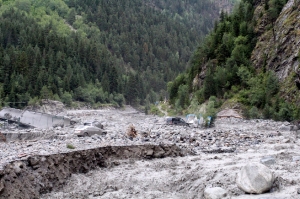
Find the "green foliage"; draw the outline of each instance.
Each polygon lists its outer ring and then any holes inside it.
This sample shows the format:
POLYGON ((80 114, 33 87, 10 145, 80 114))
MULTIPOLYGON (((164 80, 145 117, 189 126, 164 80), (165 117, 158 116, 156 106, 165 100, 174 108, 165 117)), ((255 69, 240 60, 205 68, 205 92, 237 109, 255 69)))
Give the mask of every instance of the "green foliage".
POLYGON ((269 17, 273 23, 276 20, 285 4, 286 4, 287 0, 269 0, 266 4, 265 9, 267 10, 269 17))
POLYGON ((32 98, 30 98, 28 104, 29 106, 33 106, 39 104, 40 100, 36 97, 32 98))
POLYGON ((249 118, 253 119, 256 118, 260 118, 260 114, 258 108, 256 106, 252 106, 249 111, 248 113, 249 117, 249 118))
POLYGON ((188 103, 189 103, 189 99, 188 86, 186 85, 180 85, 179 89, 178 90, 178 94, 179 104, 181 108, 185 109, 188 103))
POLYGON ((270 20, 272 24, 272 29, 274 40, 275 42, 275 35, 274 24, 282 9, 285 4, 286 4, 287 0, 270 0, 265 4, 268 4, 268 6, 265 6, 265 8, 267 11, 268 17, 270 20))
POLYGON ((75 146, 71 144, 67 144, 66 147, 69 149, 75 149, 75 146))
POLYGON ((28 13, 29 11, 30 13, 31 5, 31 1, 29 0, 17 0, 15 3, 16 7, 19 9, 24 11, 28 13))
POLYGON ((121 94, 115 94, 113 97, 113 101, 117 103, 118 107, 123 107, 123 106, 125 103, 125 99, 123 95, 121 94))
POLYGON ((150 113, 154 115, 163 116, 164 115, 159 109, 156 105, 151 105, 150 109, 150 113))
POLYGON ((280 108, 277 114, 278 119, 277 117, 276 119, 280 120, 291 121, 293 120, 293 110, 292 110, 290 105, 288 103, 284 102, 283 101, 280 105, 280 108))
POLYGON ((46 87, 48 86, 43 86, 40 92, 40 97, 43 99, 50 99, 52 96, 52 92, 46 87))
POLYGON ((73 8, 69 10, 66 18, 67 22, 71 25, 73 25, 74 21, 75 23, 76 17, 76 12, 74 8, 73 8))
POLYGON ((188 113, 195 113, 199 112, 199 105, 200 105, 196 97, 193 97, 191 101, 190 105, 187 110, 188 113))
MULTIPOLYGON (((3 86, 3 91, 0 100, 17 102, 23 100, 28 103, 29 97, 36 98, 60 99, 70 104, 70 98, 92 104, 111 103, 121 107, 125 102, 131 104, 145 104, 148 93, 148 101, 153 102, 157 100, 157 93, 163 93, 160 97, 165 98, 166 83, 175 78, 177 74, 185 69, 191 53, 204 36, 213 26, 213 21, 218 15, 218 8, 209 0, 183 2, 179 0, 172 0, 155 1, 143 3, 139 0, 125 1, 114 0, 110 1, 102 0, 92 1, 64 0, 17 0, 5 1, 1 0, 0 15, 0 82, 3 86), (98 87, 89 86, 92 84, 98 87)), ((181 104, 187 103, 183 98, 181 104)), ((17 107, 16 103, 11 105, 17 107)))
POLYGON ((186 76, 183 74, 182 74, 177 77, 176 78, 173 82, 169 82, 168 85, 168 90, 171 104, 172 103, 174 103, 174 100, 179 97, 179 90, 180 86, 183 86, 183 87, 181 87, 181 91, 184 92, 183 89, 183 88, 187 88, 188 87, 184 87, 185 82, 186 82, 186 76))
MULTIPOLYGON (((239 85, 242 83, 243 86, 247 87, 248 79, 252 73, 249 59, 254 45, 253 41, 255 38, 253 31, 254 22, 252 21, 253 11, 253 5, 246 1, 242 1, 236 8, 231 15, 223 14, 220 22, 216 24, 214 29, 208 36, 202 45, 196 51, 192 59, 192 67, 188 72, 188 81, 181 80, 176 82, 177 84, 172 88, 179 88, 180 84, 191 85, 196 75, 198 75, 205 69, 206 76, 204 80, 202 88, 198 88, 197 94, 199 101, 203 102, 213 95, 221 98, 226 94, 227 98, 233 85, 239 85), (247 75, 242 73, 246 70, 250 71, 247 75), (244 68, 239 70, 240 66, 244 68), (204 69, 201 67, 205 66, 204 69)), ((175 95, 177 91, 176 89, 169 89, 171 102, 173 105, 179 95, 175 95)), ((184 75, 180 75, 177 77, 181 77, 184 75)))
POLYGON ((249 68, 243 65, 241 65, 238 69, 238 70, 237 74, 240 79, 241 85, 246 88, 249 86, 249 81, 254 74, 249 70, 249 68))
POLYGON ((72 104, 73 99, 72 101, 72 95, 68 92, 65 91, 61 97, 62 102, 68 106, 70 107, 72 104))
POLYGON ((208 102, 206 107, 205 114, 203 116, 206 120, 206 124, 208 127, 212 125, 213 125, 214 121, 216 117, 217 111, 216 107, 218 106, 217 99, 215 96, 211 96, 208 102), (209 121, 208 119, 207 121, 208 117, 212 118, 209 121))
POLYGON ((57 101, 61 101, 61 98, 57 95, 59 94, 54 94, 53 96, 53 100, 57 101))
POLYGON ((246 85, 246 89, 240 91, 239 96, 240 102, 241 102, 247 105, 255 106, 259 108, 263 108, 265 104, 271 104, 272 98, 274 98, 278 92, 279 85, 279 81, 275 74, 273 72, 261 73, 259 75, 255 76, 248 71, 245 67, 241 67, 239 70, 238 75, 240 76, 242 83, 242 85, 246 85))
MULTIPOLYGON (((291 103, 280 100, 279 93, 280 83, 274 72, 263 70, 258 72, 252 67, 250 59, 251 53, 256 43, 257 38, 254 32, 254 28, 256 23, 253 19, 254 2, 247 0, 242 0, 230 15, 222 13, 219 21, 204 41, 202 45, 198 47, 193 56, 191 62, 191 68, 187 70, 186 74, 181 74, 171 83, 169 83, 168 91, 170 95, 170 102, 178 108, 183 108, 187 106, 195 107, 197 103, 202 103, 208 100, 208 109, 214 112, 216 99, 227 99, 234 98, 245 107, 245 115, 249 118, 263 118, 289 121, 300 117, 299 110, 291 103), (179 88, 188 85, 190 95, 194 96, 191 103, 181 105, 180 101, 179 88), (195 84, 195 80, 202 78, 205 73, 205 78, 201 83, 201 87, 195 84)), ((268 0, 265 5, 265 9, 272 24, 274 23, 287 0, 268 0)))
POLYGON ((270 106, 267 104, 264 106, 263 113, 263 118, 268 119, 274 118, 274 109, 270 106))

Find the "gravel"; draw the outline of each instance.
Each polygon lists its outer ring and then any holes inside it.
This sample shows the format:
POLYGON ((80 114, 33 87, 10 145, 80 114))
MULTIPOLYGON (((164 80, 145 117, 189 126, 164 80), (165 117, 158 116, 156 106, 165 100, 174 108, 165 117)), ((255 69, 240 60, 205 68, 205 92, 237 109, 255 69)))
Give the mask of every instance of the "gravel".
POLYGON ((31 155, 43 155, 69 152, 75 150, 81 150, 110 145, 122 146, 153 143, 175 144, 183 148, 194 152, 194 156, 148 160, 125 160, 110 168, 100 168, 85 174, 72 175, 68 183, 58 192, 46 194, 41 198, 203 198, 203 190, 207 187, 221 187, 229 192, 232 198, 260 198, 264 197, 291 198, 298 198, 297 192, 299 188, 299 171, 300 143, 296 137, 296 133, 290 130, 291 124, 287 122, 277 122, 270 120, 247 120, 231 118, 216 120, 214 128, 199 128, 165 125, 165 118, 141 113, 130 107, 126 107, 122 110, 117 109, 87 110, 73 110, 65 111, 65 115, 79 122, 76 125, 62 128, 21 130, 16 129, 8 131, 0 131, 4 133, 14 133, 18 135, 10 141, 0 143, 0 166, 19 159, 26 158, 31 155), (245 196, 243 192, 237 188, 235 181, 236 173, 249 161, 262 162, 276 173, 276 180, 271 192, 257 196, 245 196), (78 137, 73 134, 74 127, 86 121, 97 120, 101 122, 108 133, 104 136, 96 135, 89 137, 78 137), (126 133, 132 124, 138 134, 135 138, 130 138, 126 133), (68 144, 74 145, 75 149, 66 148, 68 144), (18 134, 25 134, 23 137, 18 134))

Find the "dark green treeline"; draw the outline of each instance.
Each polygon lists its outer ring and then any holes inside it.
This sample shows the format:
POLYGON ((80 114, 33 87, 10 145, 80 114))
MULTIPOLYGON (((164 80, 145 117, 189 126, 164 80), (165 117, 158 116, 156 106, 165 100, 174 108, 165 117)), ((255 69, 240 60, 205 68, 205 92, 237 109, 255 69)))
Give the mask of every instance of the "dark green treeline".
POLYGON ((201 1, 190 0, 186 1, 176 0, 155 1, 137 0, 126 1, 110 0, 47 0, 43 1, 35 0, 24 0, 8 1, 2 0, 0 4, 0 97, 2 104, 19 107, 24 105, 12 102, 30 102, 43 98, 58 99, 68 104, 75 100, 91 103, 112 103, 120 106, 125 103, 132 104, 143 104, 157 100, 160 94, 164 94, 166 89, 166 83, 176 77, 178 73, 186 69, 191 54, 203 37, 213 26, 214 20, 218 15, 218 10, 209 0, 201 1))

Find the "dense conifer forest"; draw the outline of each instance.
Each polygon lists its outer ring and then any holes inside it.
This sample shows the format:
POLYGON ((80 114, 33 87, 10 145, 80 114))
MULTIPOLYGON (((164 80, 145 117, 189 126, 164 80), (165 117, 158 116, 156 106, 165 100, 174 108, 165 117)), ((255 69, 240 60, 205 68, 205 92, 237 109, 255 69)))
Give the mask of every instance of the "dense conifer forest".
POLYGON ((133 105, 141 104, 146 105, 166 96, 166 83, 172 80, 187 68, 190 55, 203 40, 204 36, 212 29, 215 21, 219 15, 219 8, 210 0, 197 1, 193 0, 134 0, 128 1, 108 0, 0 0, 0 98, 2 105, 20 108, 28 104, 33 104, 44 98, 60 100, 70 106, 74 100, 89 103, 93 105, 110 104, 121 106, 125 103, 133 105))

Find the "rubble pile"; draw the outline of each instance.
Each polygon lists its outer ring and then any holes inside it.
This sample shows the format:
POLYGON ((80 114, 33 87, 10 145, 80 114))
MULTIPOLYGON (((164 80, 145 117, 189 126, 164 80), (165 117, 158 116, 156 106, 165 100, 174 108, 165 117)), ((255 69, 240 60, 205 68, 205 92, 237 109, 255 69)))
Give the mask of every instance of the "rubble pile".
POLYGON ((48 129, 32 129, 20 130, 15 128, 8 131, 1 131, 6 134, 6 138, 9 142, 0 145, 0 150, 1 164, 15 160, 28 155, 43 155, 67 152, 71 151, 66 146, 68 143, 74 145, 77 150, 84 150, 101 146, 120 146, 163 143, 166 144, 176 144, 181 147, 198 153, 205 152, 236 151, 234 150, 242 151, 264 142, 273 142, 294 141, 290 139, 286 140, 280 135, 280 128, 290 125, 288 123, 268 121, 246 121, 238 119, 223 120, 216 122, 216 127, 207 129, 203 128, 196 128, 170 125, 166 125, 164 119, 154 116, 147 116, 141 113, 136 112, 115 110, 113 115, 110 110, 88 111, 84 113, 75 111, 75 113, 70 112, 68 115, 76 119, 80 122, 91 121, 96 119, 102 122, 107 133, 106 135, 94 135, 90 137, 77 137, 74 133, 74 126, 64 127, 59 127, 48 129), (128 128, 134 128, 135 132, 135 136, 128 136, 128 128), (233 127, 239 122, 243 122, 243 129, 233 127), (126 121, 121 121, 124 120, 124 115, 126 115, 126 121), (229 121, 233 125, 228 125, 229 121))
MULTIPOLYGON (((92 110, 75 110, 65 111, 65 116, 78 123, 69 126, 44 129, 20 129, 16 128, 1 130, 2 135, 6 135, 6 142, 0 142, 0 168, 4 169, 7 164, 19 161, 25 161, 34 156, 49 156, 57 154, 64 154, 111 146, 119 147, 123 146, 166 145, 176 145, 183 151, 190 151, 195 157, 183 157, 182 162, 191 161, 191 164, 184 164, 183 169, 180 163, 174 165, 170 159, 156 161, 169 161, 164 169, 181 167, 171 171, 179 174, 178 183, 172 189, 167 186, 162 192, 174 192, 176 187, 180 187, 180 178, 184 178, 186 185, 177 191, 183 194, 177 197, 184 196, 188 191, 188 187, 192 186, 194 190, 202 193, 197 195, 192 194, 190 198, 204 197, 204 189, 218 187, 224 190, 228 198, 231 195, 238 197, 243 195, 243 191, 238 188, 235 178, 241 167, 251 159, 273 169, 279 169, 274 184, 281 184, 271 188, 275 192, 282 188, 282 184, 292 185, 286 178, 290 178, 290 172, 299 173, 298 164, 300 159, 299 144, 297 137, 298 131, 290 131, 294 126, 287 122, 277 122, 270 120, 246 120, 239 118, 224 118, 216 120, 214 127, 210 128, 166 125, 165 118, 151 115, 146 115, 128 107, 123 110, 112 109, 92 110), (106 134, 81 137, 74 135, 74 129, 83 122, 98 120, 104 127, 106 134), (187 176, 196 176, 199 184, 196 189, 195 181, 187 180, 187 176), (207 178, 194 174, 200 171, 207 178), (212 173, 219 172, 220 176, 212 173), (223 174, 226 178, 222 179, 223 174)), ((137 198, 142 197, 147 199, 146 195, 130 193, 124 195, 124 198, 137 198)), ((73 195, 58 194, 58 198, 73 198, 73 195)), ((206 195, 214 195, 214 189, 207 189, 206 195)), ((139 172, 144 172, 143 167, 149 167, 143 161, 139 172)), ((106 198, 123 198, 110 193, 106 198)), ((155 153, 148 149, 145 153, 151 156, 155 153)), ((86 187, 83 198, 87 198, 88 187, 86 187)), ((166 157, 165 152, 153 157, 166 157)), ((176 197, 162 194, 159 198, 176 197)), ((134 175, 129 173, 120 178, 127 182, 126 175, 134 175)), ((98 195, 95 187, 92 194, 98 195)), ((112 169, 106 172, 113 172, 117 172, 112 169)), ((53 194, 48 198, 56 198, 53 194)), ((167 173, 161 173, 162 177, 167 173)), ((123 187, 127 190, 131 187, 123 187)), ((74 184, 69 186, 75 188, 74 184)), ((125 165, 130 163, 125 161, 125 165)), ((134 181, 139 179, 130 179, 134 181)), ((152 185, 144 184, 151 187, 152 185)), ((178 182, 173 181, 168 183, 178 182)))

